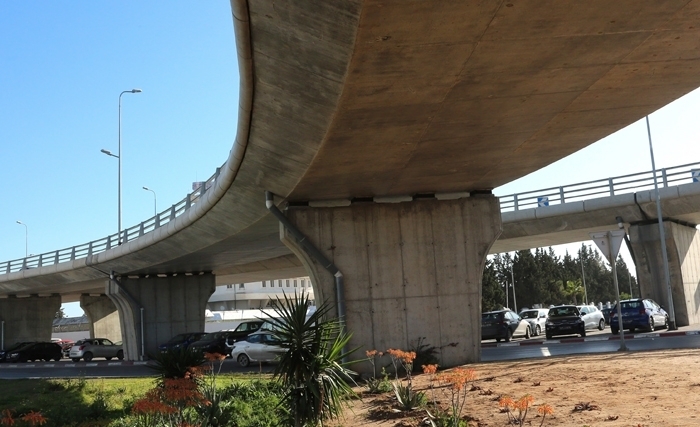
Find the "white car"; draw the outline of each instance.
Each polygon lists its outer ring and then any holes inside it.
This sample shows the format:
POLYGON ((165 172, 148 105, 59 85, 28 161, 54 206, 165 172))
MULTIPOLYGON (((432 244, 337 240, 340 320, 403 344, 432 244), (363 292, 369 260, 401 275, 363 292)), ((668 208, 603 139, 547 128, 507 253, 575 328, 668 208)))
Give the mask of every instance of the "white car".
POLYGON ((596 328, 602 331, 605 329, 605 318, 603 312, 596 307, 591 305, 582 305, 577 307, 581 314, 581 319, 584 321, 586 329, 594 329, 596 328))
POLYGON ((520 314, 521 318, 525 320, 530 324, 531 332, 532 336, 538 336, 545 331, 545 326, 548 316, 549 309, 529 309, 521 312, 520 314))
POLYGON ((280 355, 287 350, 280 346, 280 341, 274 335, 268 331, 262 331, 250 335, 244 340, 235 342, 232 349, 231 354, 232 358, 238 362, 240 366, 247 367, 252 362, 273 362, 277 360, 280 355))

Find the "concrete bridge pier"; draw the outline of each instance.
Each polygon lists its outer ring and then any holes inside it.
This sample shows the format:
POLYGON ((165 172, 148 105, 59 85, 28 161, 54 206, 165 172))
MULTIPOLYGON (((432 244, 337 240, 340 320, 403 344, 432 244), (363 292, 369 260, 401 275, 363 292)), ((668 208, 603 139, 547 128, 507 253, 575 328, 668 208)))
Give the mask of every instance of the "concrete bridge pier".
POLYGON ((215 289, 215 276, 210 273, 192 273, 194 274, 156 275, 135 278, 123 276, 107 282, 107 295, 117 308, 120 323, 125 356, 125 360, 140 360, 156 354, 158 345, 181 333, 204 331, 206 303, 215 289))
MULTIPOLYGON (((424 343, 439 348, 440 365, 446 367, 480 361, 481 282, 486 256, 491 246, 501 232, 501 224, 498 200, 489 194, 450 200, 425 199, 401 203, 364 203, 343 207, 322 208, 290 207, 286 215, 340 270, 344 274, 347 329, 353 336, 349 347, 361 347, 352 358, 364 358, 365 350, 374 349, 385 351, 390 348, 410 349, 420 337, 425 337, 424 343)), ((317 304, 327 300, 336 307, 335 278, 298 246, 296 240, 281 227, 282 241, 302 260, 313 283, 317 304)), ((370 365, 352 367, 360 371, 369 371, 370 365)))
POLYGON ((90 338, 107 338, 114 342, 122 341, 122 336, 120 323, 117 308, 110 298, 106 295, 95 295, 83 294, 80 298, 80 305, 87 317, 90 325, 90 338))
MULTIPOLYGON (((700 236, 695 228, 669 221, 664 221, 664 226, 672 293, 677 326, 685 326, 700 322, 700 236)), ((639 225, 631 225, 629 229, 630 240, 635 254, 637 275, 639 280, 642 297, 651 298, 668 310, 668 293, 666 285, 658 222, 653 224, 639 225)))
POLYGON ((44 296, 32 295, 28 297, 18 297, 12 296, 0 299, 0 321, 2 325, 2 331, 4 348, 21 341, 50 341, 52 333, 53 321, 61 305, 61 297, 58 295, 44 296))

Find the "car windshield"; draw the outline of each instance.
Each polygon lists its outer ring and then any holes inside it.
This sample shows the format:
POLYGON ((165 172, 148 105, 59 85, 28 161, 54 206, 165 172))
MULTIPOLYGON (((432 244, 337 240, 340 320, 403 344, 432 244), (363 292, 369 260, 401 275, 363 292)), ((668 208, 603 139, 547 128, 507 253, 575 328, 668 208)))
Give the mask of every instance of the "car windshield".
POLYGON ((520 313, 521 318, 526 319, 536 319, 538 316, 538 311, 534 310, 530 310, 520 313))
POLYGON ((621 304, 621 309, 639 309, 644 308, 643 303, 642 301, 623 301, 619 304, 621 304))
POLYGON ((224 337, 223 333, 221 332, 216 332, 212 333, 209 333, 203 336, 200 340, 203 341, 210 341, 220 339, 224 337))
POLYGON ((549 317, 556 317, 573 316, 577 316, 578 312, 576 308, 574 307, 568 306, 570 307, 557 307, 550 309, 549 313, 549 317))
POLYGON ((482 322, 485 321, 495 321, 499 320, 500 314, 502 313, 498 312, 494 312, 490 313, 483 313, 482 316, 482 322))

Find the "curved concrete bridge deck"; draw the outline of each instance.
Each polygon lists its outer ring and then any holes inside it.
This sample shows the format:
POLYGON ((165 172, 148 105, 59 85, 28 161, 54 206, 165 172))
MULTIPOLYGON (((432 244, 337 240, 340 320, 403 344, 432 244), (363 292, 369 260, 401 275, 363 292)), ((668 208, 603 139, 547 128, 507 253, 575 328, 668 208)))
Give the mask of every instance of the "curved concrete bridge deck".
MULTIPOLYGON (((278 222, 265 208, 263 193, 269 190, 293 206, 361 206, 368 225, 380 217, 396 224, 406 218, 433 221, 426 230, 439 230, 440 215, 462 214, 465 237, 473 227, 489 231, 480 244, 463 249, 473 252, 464 281, 480 280, 475 274, 499 230, 498 209, 490 190, 572 153, 625 126, 700 86, 700 26, 696 26, 700 8, 699 1, 671 0, 650 2, 622 1, 496 0, 476 2, 404 1, 282 2, 231 0, 241 78, 238 129, 231 153, 213 185, 192 208, 167 224, 126 243, 80 259, 0 275, 0 294, 74 294, 102 288, 110 271, 123 278, 165 275, 198 275, 211 272, 217 277, 242 277, 262 272, 269 278, 277 270, 310 269, 280 242, 278 222), (436 200, 392 213, 382 202, 436 200)), ((382 236, 389 229, 399 233, 411 224, 372 230, 368 240, 379 245, 407 238, 382 236)), ((296 220, 320 241, 321 230, 297 214, 296 220)), ((334 239, 323 250, 343 264, 334 239)), ((404 318, 405 330, 394 332, 406 343, 407 330, 422 334, 404 318)), ((376 349, 387 343, 386 332, 373 338, 376 349)), ((413 273, 407 271, 410 257, 403 256, 405 282, 413 273)), ((478 308, 466 315, 478 325, 478 308)), ((415 266, 429 258, 416 253, 415 266)), ((348 217, 330 215, 330 221, 346 221, 348 217)), ((478 356, 478 345, 467 351, 478 356)))

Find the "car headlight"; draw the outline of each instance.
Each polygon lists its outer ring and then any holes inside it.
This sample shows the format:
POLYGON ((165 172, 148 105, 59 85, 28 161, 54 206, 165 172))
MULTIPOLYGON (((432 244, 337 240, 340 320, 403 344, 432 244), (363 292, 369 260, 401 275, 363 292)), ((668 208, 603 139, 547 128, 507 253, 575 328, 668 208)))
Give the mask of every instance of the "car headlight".
POLYGON ((13 353, 9 355, 11 356, 9 357, 15 357, 19 355, 19 353, 13 353))

